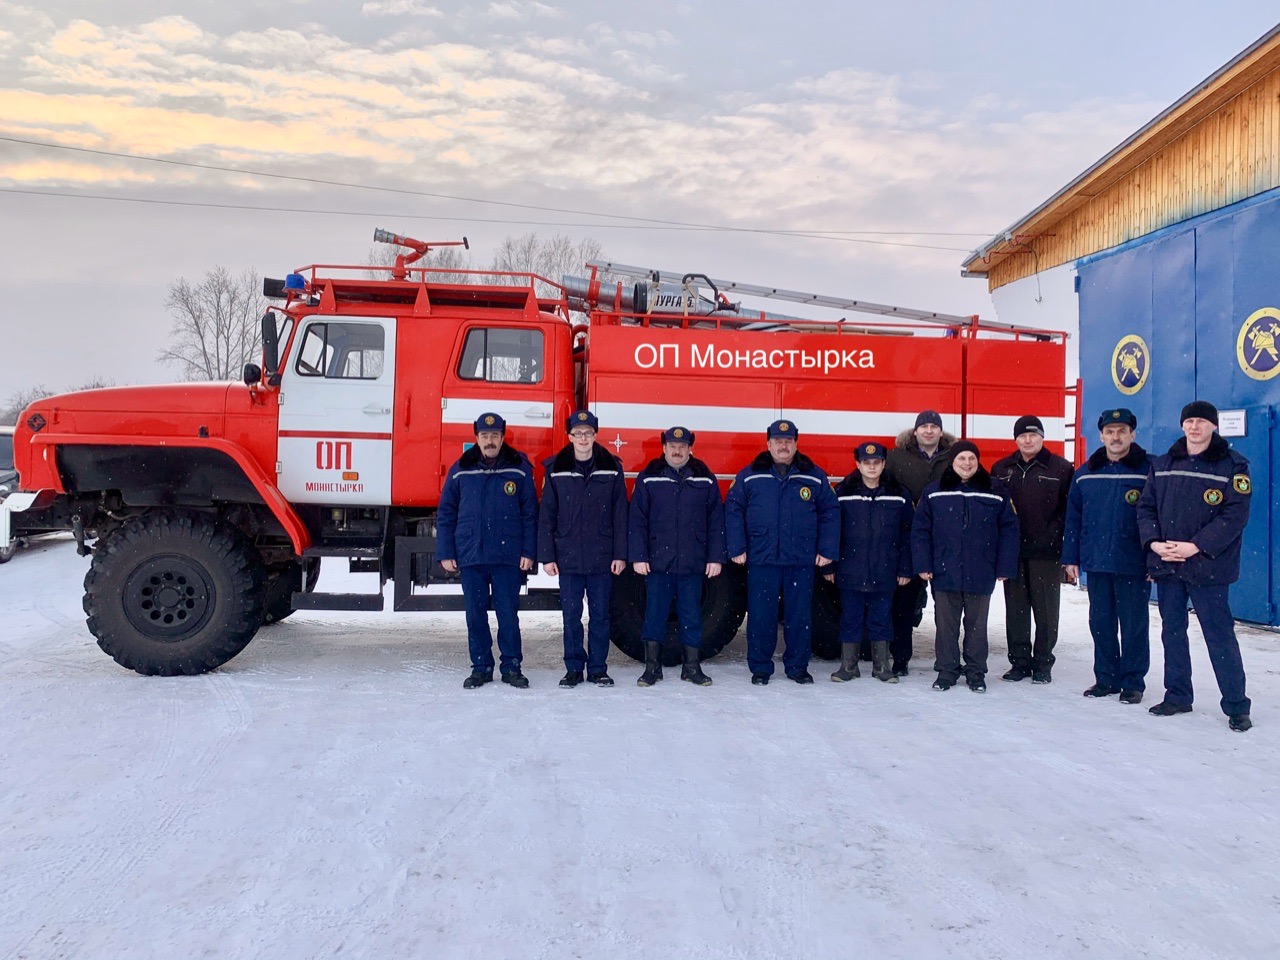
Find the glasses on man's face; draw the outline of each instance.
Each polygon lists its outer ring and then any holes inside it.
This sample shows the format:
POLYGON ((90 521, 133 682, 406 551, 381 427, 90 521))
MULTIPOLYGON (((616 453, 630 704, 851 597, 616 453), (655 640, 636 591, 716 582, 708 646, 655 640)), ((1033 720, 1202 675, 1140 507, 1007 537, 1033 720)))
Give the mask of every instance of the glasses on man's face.
POLYGON ((581 441, 593 439, 595 433, 585 432, 572 432, 570 435, 571 439, 581 441))

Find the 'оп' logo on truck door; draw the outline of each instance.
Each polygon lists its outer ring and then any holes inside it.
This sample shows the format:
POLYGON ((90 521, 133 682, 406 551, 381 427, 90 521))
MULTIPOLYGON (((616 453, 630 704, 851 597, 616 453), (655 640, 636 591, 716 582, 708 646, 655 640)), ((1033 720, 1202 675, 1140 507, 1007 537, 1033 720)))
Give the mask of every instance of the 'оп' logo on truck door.
POLYGON ((352 441, 334 441, 322 440, 316 442, 316 468, 322 470, 350 471, 353 467, 352 441))

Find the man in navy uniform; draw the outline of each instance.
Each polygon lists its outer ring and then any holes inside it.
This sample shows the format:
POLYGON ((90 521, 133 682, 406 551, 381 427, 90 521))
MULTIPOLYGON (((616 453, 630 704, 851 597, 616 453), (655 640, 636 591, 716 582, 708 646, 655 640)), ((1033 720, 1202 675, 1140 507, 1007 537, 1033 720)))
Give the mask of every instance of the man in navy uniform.
POLYGON ((779 419, 767 428, 767 449, 737 474, 726 501, 726 535, 729 555, 735 563, 748 565, 748 662, 754 685, 767 685, 774 669, 773 656, 777 641, 779 596, 784 604, 785 674, 801 685, 814 683, 808 668, 811 651, 811 607, 815 566, 826 567, 839 555, 840 509, 826 473, 798 450, 798 432, 792 420, 779 419))
MULTIPOLYGON (((885 476, 908 490, 914 505, 918 503, 925 487, 939 479, 950 461, 946 454, 957 438, 943 430, 942 416, 933 409, 919 412, 912 429, 903 431, 897 436, 895 446, 887 455, 885 476)), ((913 628, 920 624, 927 602, 928 590, 924 581, 914 575, 907 583, 895 589, 892 612, 894 636, 890 646, 894 674, 899 677, 908 675, 913 649, 913 628)))
POLYGON ((1044 423, 1033 414, 1017 418, 1012 431, 1018 450, 993 464, 991 475, 1009 488, 1020 526, 1020 548, 1017 574, 1005 581, 1006 631, 1010 668, 1001 679, 1016 682, 1031 676, 1033 684, 1050 684, 1059 626, 1063 532, 1069 490, 1074 468, 1070 462, 1044 448, 1044 423), (1032 631, 1033 614, 1035 625, 1033 646, 1032 631))
POLYGON ((637 684, 648 688, 662 679, 661 650, 673 597, 676 602, 678 628, 685 658, 681 679, 703 687, 713 682, 700 668, 702 633, 701 596, 703 578, 720 576, 725 559, 724 510, 718 480, 706 464, 691 455, 695 434, 683 426, 676 426, 662 432, 663 455, 651 461, 637 477, 630 510, 630 556, 635 572, 646 577, 646 612, 642 632, 645 648, 645 669, 637 684))
POLYGON ((544 463, 545 479, 539 514, 538 558, 547 574, 559 577, 566 673, 559 686, 572 688, 583 682, 585 668, 587 681, 600 686, 614 685, 606 670, 610 638, 610 602, 613 577, 625 570, 627 550, 627 498, 623 468, 615 456, 595 441, 598 425, 597 417, 588 410, 579 410, 570 415, 566 427, 571 442, 544 463), (582 621, 584 593, 589 607, 588 643, 585 649, 582 621))
POLYGON ((831 674, 832 681, 843 682, 859 677, 858 656, 864 633, 873 646, 873 677, 886 682, 899 682, 890 665, 890 642, 893 635, 891 611, 895 588, 907 584, 911 576, 910 534, 914 510, 909 492, 893 480, 883 476, 887 450, 881 443, 863 442, 855 448, 856 469, 835 488, 841 516, 840 558, 826 578, 838 586, 841 597, 841 666, 831 674))
POLYGON ((1148 570, 1157 584, 1165 660, 1165 698, 1149 711, 1159 717, 1191 712, 1193 699, 1192 676, 1188 639, 1188 601, 1196 609, 1221 694, 1221 706, 1233 731, 1244 732, 1251 728, 1250 701, 1245 692, 1246 680, 1228 597, 1229 585, 1238 579, 1242 535, 1248 519, 1252 488, 1248 461, 1217 434, 1218 412, 1212 404, 1198 400, 1186 405, 1180 414, 1183 437, 1153 463, 1152 474, 1137 504, 1140 540, 1148 550, 1148 570))
POLYGON ((505 443, 505 420, 496 413, 483 413, 474 423, 476 442, 450 467, 442 490, 437 518, 438 542, 437 557, 443 569, 450 573, 461 571, 472 672, 463 683, 465 689, 475 689, 493 680, 494 659, 487 611, 492 606, 497 619, 502 681, 516 688, 527 688, 528 681, 521 672, 522 652, 518 614, 519 592, 527 572, 535 569, 537 505, 532 466, 526 456, 505 443))
POLYGON ((912 531, 912 559, 918 575, 932 584, 936 621, 934 690, 950 690, 962 672, 960 637, 963 625, 963 668, 970 691, 985 693, 988 649, 987 623, 991 596, 997 583, 1016 575, 1019 544, 1018 522, 1007 487, 981 466, 978 448, 969 440, 959 440, 950 449, 950 464, 939 479, 925 488, 915 514, 912 531))
POLYGON ((1119 693, 1121 703, 1136 704, 1142 700, 1149 663, 1149 611, 1150 585, 1146 575, 1145 550, 1139 537, 1136 506, 1151 469, 1146 451, 1134 441, 1138 420, 1126 407, 1103 411, 1098 420, 1102 444, 1075 473, 1068 498, 1062 561, 1069 581, 1077 582, 1082 569, 1086 575, 1089 600, 1089 625, 1094 644, 1094 684, 1083 692, 1085 697, 1100 698, 1119 693))

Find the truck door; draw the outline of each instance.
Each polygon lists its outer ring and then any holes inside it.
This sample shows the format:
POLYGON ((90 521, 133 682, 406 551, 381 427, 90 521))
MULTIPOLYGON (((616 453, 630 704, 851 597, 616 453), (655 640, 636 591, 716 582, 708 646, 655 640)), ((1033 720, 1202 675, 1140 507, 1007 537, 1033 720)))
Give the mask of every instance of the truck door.
POLYGON ((443 463, 452 463, 474 439, 473 422, 483 412, 497 412, 507 422, 507 442, 528 454, 534 460, 551 452, 553 440, 562 439, 554 427, 556 380, 551 369, 554 352, 542 327, 478 321, 462 325, 455 347, 455 361, 446 373, 441 404, 443 463))
POLYGON ((281 373, 278 455, 279 487, 289 501, 332 504, 388 505, 391 494, 392 418, 395 369, 395 319, 314 317, 305 320, 295 339, 297 344, 281 373))

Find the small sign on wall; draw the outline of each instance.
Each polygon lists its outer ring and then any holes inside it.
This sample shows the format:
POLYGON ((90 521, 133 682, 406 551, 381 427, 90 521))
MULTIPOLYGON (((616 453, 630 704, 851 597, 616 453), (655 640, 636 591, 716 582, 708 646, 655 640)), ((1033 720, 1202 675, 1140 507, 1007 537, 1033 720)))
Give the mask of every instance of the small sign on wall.
POLYGON ((1246 422, 1246 411, 1242 408, 1232 410, 1220 410, 1218 416, 1218 432, 1221 437, 1228 438, 1245 437, 1247 433, 1246 422))

